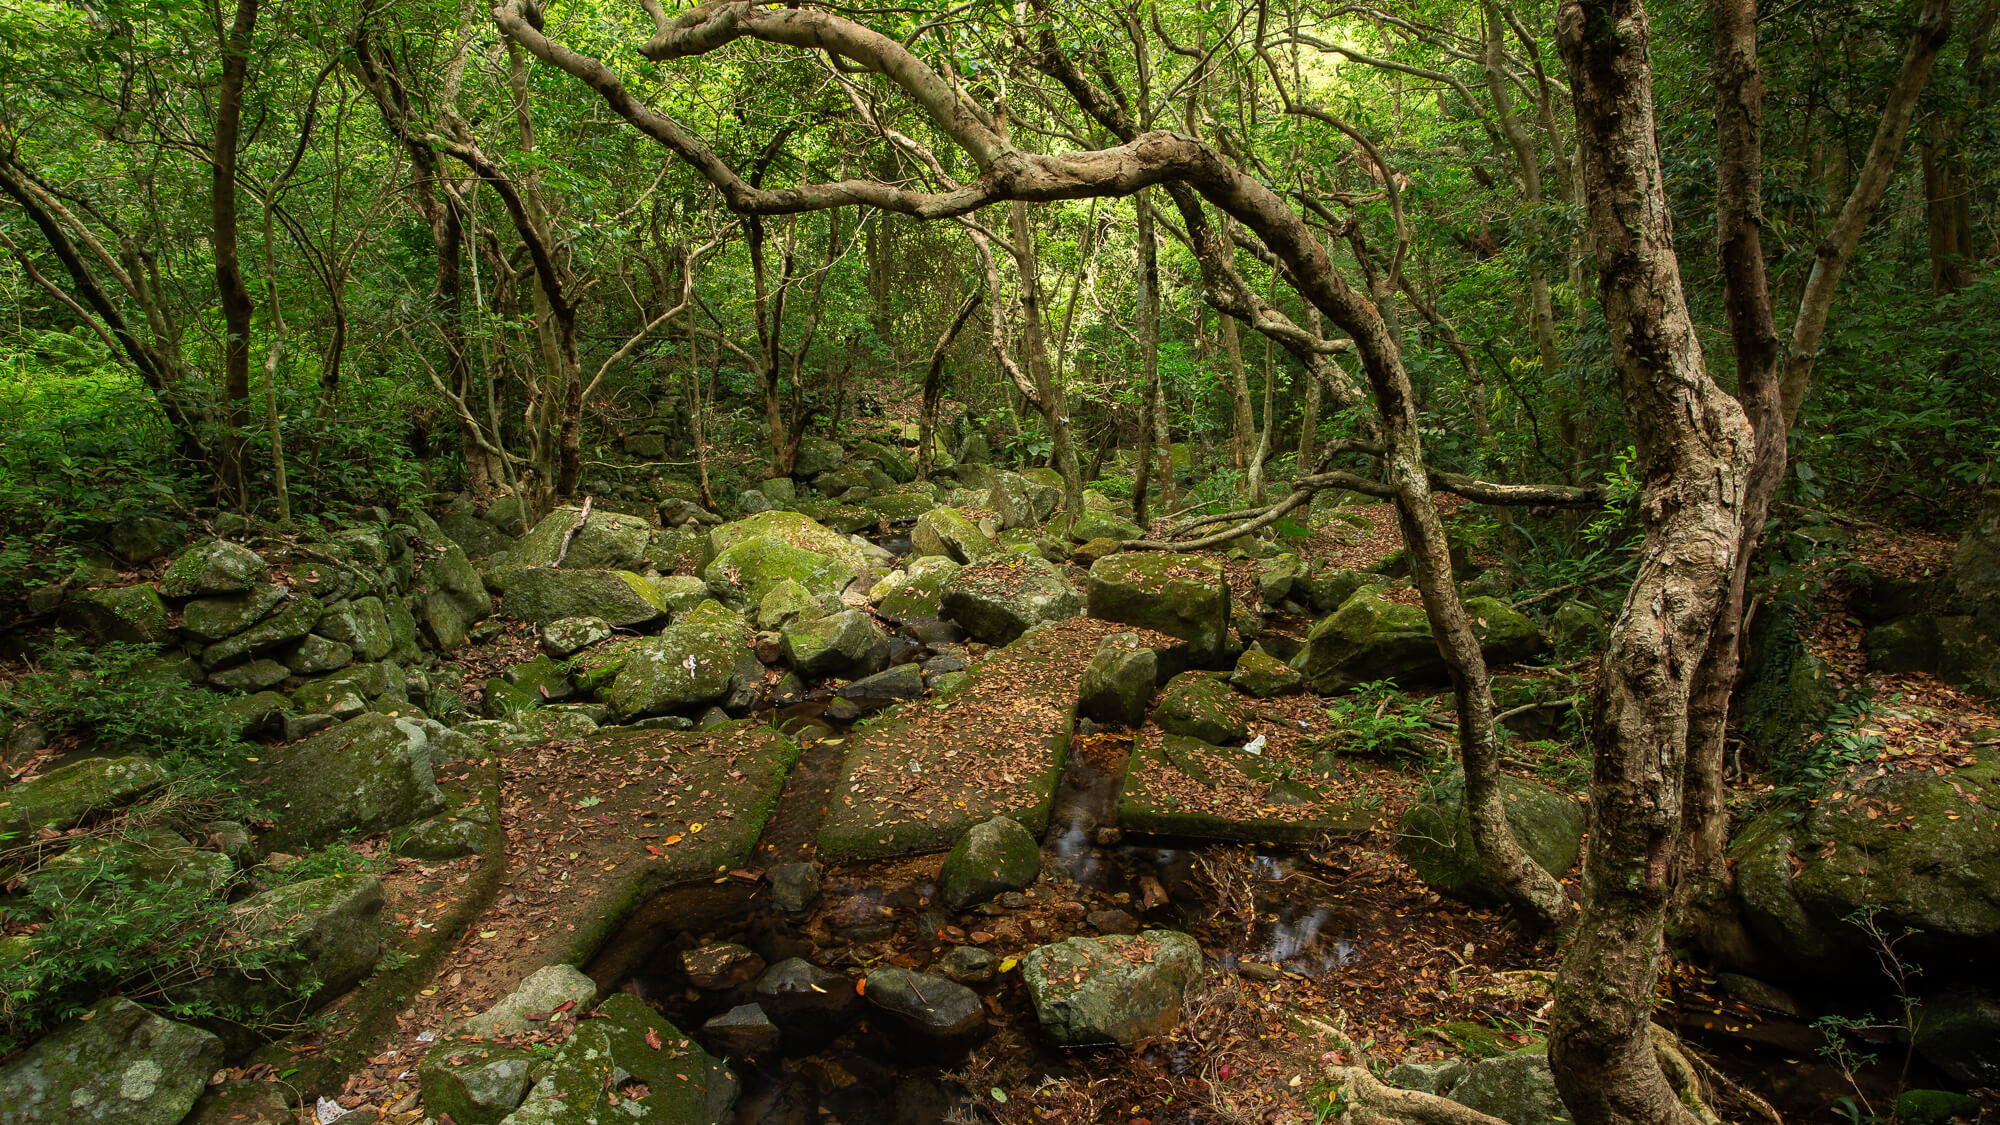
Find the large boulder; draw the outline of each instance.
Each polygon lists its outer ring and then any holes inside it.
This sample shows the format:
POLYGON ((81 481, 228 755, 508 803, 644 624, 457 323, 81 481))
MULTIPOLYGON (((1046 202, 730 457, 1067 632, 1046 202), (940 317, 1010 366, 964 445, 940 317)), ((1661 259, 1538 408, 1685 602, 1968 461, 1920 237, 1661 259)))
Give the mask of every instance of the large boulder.
POLYGON ((242 937, 248 957, 242 967, 231 967, 172 991, 175 1002, 212 1007, 226 1017, 233 1013, 262 1018, 279 1011, 316 1008, 346 992, 372 971, 381 954, 388 929, 380 916, 386 899, 380 881, 371 875, 343 874, 307 880, 264 891, 230 906, 229 929, 242 937))
POLYGON ((457 543, 441 538, 437 541, 418 544, 419 559, 414 570, 414 591, 418 601, 412 608, 419 625, 437 650, 447 652, 457 648, 465 642, 473 625, 493 612, 493 601, 480 575, 457 543))
POLYGON ((726 1120, 740 1085, 730 1069, 633 995, 618 992, 605 1001, 592 1019, 582 1021, 548 1064, 548 1074, 537 1081, 521 1107, 503 1120, 510 1125, 594 1125, 601 1122, 628 1122, 632 1125, 708 1125, 726 1120))
POLYGON ((1970 1087, 1991 1087, 2000 1080, 2000 1000, 1973 990, 1957 989, 1926 996, 1918 1009, 1913 1044, 1918 1054, 1951 1078, 1970 1087))
POLYGON ((958 569, 941 586, 941 611, 961 626, 972 639, 995 645, 1009 644, 1028 630, 1077 615, 1083 609, 1083 599, 1059 570, 1039 556, 1011 553, 958 569))
MULTIPOLYGON (((1403 686, 1431 686, 1449 683, 1449 671, 1432 635, 1425 609, 1388 600, 1382 587, 1370 585, 1359 588, 1335 613, 1315 624, 1295 665, 1317 692, 1332 694, 1366 681, 1391 680, 1403 686)), ((1492 598, 1467 598, 1462 604, 1489 664, 1496 665, 1520 661, 1540 650, 1544 644, 1538 627, 1524 615, 1492 598)))
POLYGON ((1120 633, 1102 638, 1085 670, 1079 689, 1079 713, 1097 722, 1113 726, 1135 728, 1145 721, 1148 707, 1157 686, 1158 658, 1153 649, 1137 633, 1120 633))
POLYGON ((396 644, 383 600, 373 595, 337 603, 326 608, 313 630, 316 634, 349 646, 355 659, 365 662, 379 661, 389 656, 396 644))
POLYGON ((117 758, 87 758, 67 764, 30 781, 0 789, 0 837, 29 838, 41 829, 61 831, 77 825, 94 816, 129 805, 167 782, 165 771, 146 758, 133 756, 117 758))
POLYGON ((63 626, 94 642, 160 643, 168 639, 170 628, 167 610, 154 586, 143 584, 122 587, 74 591, 65 599, 58 617, 63 626))
POLYGON ((510 579, 503 603, 508 616, 542 626, 565 618, 594 617, 618 627, 642 627, 668 616, 669 607, 654 583, 630 571, 533 568, 518 572, 510 579))
POLYGON ((809 479, 819 474, 839 468, 845 456, 845 451, 838 442, 818 437, 807 436, 800 439, 793 461, 793 477, 800 479, 809 479))
MULTIPOLYGON (((1485 869, 1472 841, 1462 775, 1456 775, 1434 788, 1407 811, 1398 828, 1398 852, 1427 884, 1444 896, 1475 905, 1502 905, 1507 898, 1485 869)), ((1561 877, 1577 860, 1585 827, 1585 812, 1576 800, 1539 784, 1504 775, 1500 787, 1509 825, 1517 842, 1530 857, 1553 876, 1561 877)))
MULTIPOLYGON (((815 596, 838 595, 863 569, 834 556, 803 548, 771 536, 753 536, 730 543, 706 564, 701 573, 713 595, 729 604, 740 606, 757 605, 771 589, 789 580, 815 596)), ((857 557, 861 553, 849 543, 849 553, 857 557)), ((771 512, 764 515, 792 514, 771 512)))
POLYGON ((1058 1047, 1081 1047, 1115 1043, 1128 1047, 1143 1039, 1166 1034, 1179 1022, 1183 998, 1200 977, 1202 954, 1194 938, 1180 931, 1150 930, 1131 936, 1071 939, 1031 950, 1022 961, 1022 974, 1044 1035, 1058 1047))
POLYGON ((1061 504, 1062 494, 1060 487, 1053 487, 1012 472, 999 473, 992 485, 994 506, 1006 528, 1036 528, 1049 519, 1061 504))
POLYGON ((998 549, 991 539, 973 521, 957 508, 932 508, 918 516, 910 534, 912 553, 917 556, 944 556, 961 565, 979 561, 998 549))
POLYGON ((494 1125, 522 1104, 532 1084, 532 1073, 538 1060, 530 1048, 445 1039, 433 1046, 417 1069, 424 1111, 439 1122, 448 1117, 458 1125, 494 1125))
POLYGON ((1227 678, 1222 673, 1189 672, 1173 677, 1153 711, 1154 722, 1167 734, 1191 737, 1206 743, 1220 745, 1241 745, 1248 737, 1249 724, 1254 717, 1253 709, 1230 688, 1227 678))
POLYGON ((11 1125, 175 1125, 185 1117, 223 1059, 223 1044, 214 1034, 158 1017, 119 996, 102 1000, 83 1016, 68 1022, 0 1069, 0 1119, 11 1125))
POLYGON ((983 1030, 986 1025, 986 1012, 978 994, 964 985, 945 978, 892 966, 873 968, 867 975, 865 997, 872 1006, 886 1014, 895 1023, 914 1033, 930 1039, 955 1040, 965 1039, 983 1030))
POLYGON ((1230 630, 1230 596, 1220 561, 1210 556, 1152 552, 1122 552, 1098 560, 1090 569, 1087 585, 1088 613, 1093 618, 1159 631, 1187 642, 1192 658, 1200 664, 1216 664, 1228 658, 1233 646, 1230 630))
POLYGON ((430 816, 440 810, 446 801, 433 780, 431 733, 418 721, 367 712, 293 745, 267 752, 263 759, 262 794, 276 824, 264 841, 271 849, 294 850, 322 845, 349 831, 368 833, 387 830, 430 816))
POLYGON ((855 542, 801 513, 788 511, 772 511, 757 514, 712 529, 708 534, 708 558, 712 560, 727 553, 732 547, 753 539, 772 539, 797 549, 832 559, 857 573, 867 567, 866 556, 855 542))
POLYGON ((803 676, 816 677, 865 675, 879 669, 887 662, 889 644, 886 636, 868 613, 853 609, 845 609, 831 615, 807 619, 795 619, 781 629, 781 651, 786 661, 803 676))
POLYGON ((1836 974, 1853 965, 1873 965, 1874 940, 1849 920, 1863 909, 1874 913, 1874 928, 1887 934, 1916 931, 1904 947, 1912 956, 1980 954, 2000 938, 2000 834, 1991 830, 1993 808, 2000 808, 2000 749, 1979 747, 1974 763, 1947 774, 1909 767, 1876 774, 1873 767, 1827 782, 1832 796, 1819 799, 1802 812, 1781 806, 1746 824, 1731 847, 1746 921, 1773 954, 1774 964, 1795 973, 1836 974))
POLYGON ((544 967, 529 975, 508 995, 480 1014, 468 1018, 451 1029, 452 1036, 491 1039, 525 1034, 540 1030, 551 1016, 561 1010, 586 1010, 597 995, 597 987, 591 978, 570 965, 558 964, 544 967))
POLYGON ((323 615, 324 607, 313 595, 296 592, 280 604, 275 611, 241 632, 203 648, 198 655, 202 666, 212 671, 240 663, 253 656, 269 652, 306 636, 323 615))
POLYGON ((580 508, 568 507, 555 509, 508 550, 507 567, 521 569, 558 567, 577 570, 637 570, 642 568, 654 529, 647 519, 600 509, 592 511, 579 525, 580 508), (567 550, 562 545, 568 536, 567 550))
POLYGON ((730 693, 734 663, 744 653, 747 637, 743 620, 717 602, 704 602, 691 611, 684 620, 654 637, 641 639, 631 648, 604 698, 612 717, 618 721, 688 709, 717 701, 730 693))
POLYGON ((959 564, 944 556, 924 556, 910 560, 904 569, 893 572, 871 589, 868 596, 884 617, 893 619, 934 617, 941 613, 943 584, 959 569, 959 564))
POLYGON ((1035 837, 1014 818, 999 815, 970 829, 944 859, 938 878, 939 900, 952 910, 964 910, 1004 892, 1022 890, 1033 884, 1040 872, 1040 849, 1035 837))
POLYGON ((1464 1106, 1514 1125, 1561 1125, 1574 1119, 1560 1098, 1544 1048, 1531 1048, 1472 1062, 1464 1077, 1452 1084, 1446 1096, 1464 1106))
POLYGON ((183 606, 181 629, 185 636, 201 643, 213 643, 241 633, 260 621, 285 601, 289 593, 288 587, 275 583, 258 583, 247 590, 232 594, 198 598, 183 606))
POLYGON ((246 547, 220 540, 208 540, 189 546, 168 564, 161 578, 160 593, 165 597, 177 599, 239 593, 269 579, 269 568, 262 558, 246 547))

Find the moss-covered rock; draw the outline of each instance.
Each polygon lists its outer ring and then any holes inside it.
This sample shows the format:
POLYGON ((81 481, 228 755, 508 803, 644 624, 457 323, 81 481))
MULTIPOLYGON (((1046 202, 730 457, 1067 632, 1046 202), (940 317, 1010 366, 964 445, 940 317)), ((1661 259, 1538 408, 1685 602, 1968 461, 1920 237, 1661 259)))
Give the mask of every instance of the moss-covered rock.
POLYGON ((778 630, 794 622, 818 617, 825 612, 826 606, 820 598, 795 581, 785 579, 774 584, 765 592, 755 608, 754 621, 758 628, 764 630, 778 630))
POLYGON ((1304 680, 1303 673, 1254 646, 1245 650, 1239 658, 1230 676, 1230 683, 1256 698, 1265 699, 1302 690, 1304 680))
POLYGON ((859 545, 801 512, 772 511, 754 515, 711 529, 708 535, 708 559, 712 560, 726 554, 732 547, 754 539, 770 539, 800 550, 832 559, 857 573, 866 567, 867 561, 859 545))
POLYGON ((1830 781, 1839 798, 1822 798, 1803 811, 1780 807, 1748 823, 1731 845, 1746 922, 1786 969, 1799 973, 1836 973, 1851 965, 1873 965, 1873 939, 1848 920, 1858 911, 1870 909, 1881 932, 1917 931, 1906 947, 1913 956, 1973 954, 2000 938, 2000 834, 1992 830, 1993 809, 2000 808, 2000 751, 1981 746, 1974 763, 1942 776, 1925 769, 1897 769, 1878 776, 1872 771, 1830 781))
POLYGON ((703 602, 682 621, 654 637, 641 639, 625 651, 624 662, 604 696, 612 718, 618 722, 695 707, 721 699, 731 690, 733 665, 747 642, 745 624, 735 614, 716 602, 703 602))
MULTIPOLYGON (((1465 805, 1462 775, 1455 775, 1433 789, 1406 813, 1398 828, 1398 853, 1428 885, 1443 895, 1474 905, 1501 905, 1507 899, 1487 872, 1474 847, 1465 805)), ((1527 855, 1551 874, 1559 877, 1577 861, 1585 825, 1585 813, 1577 801, 1542 785, 1504 775, 1500 788, 1513 836, 1527 855)))
POLYGON ((947 507, 932 509, 918 516, 911 532, 912 553, 917 556, 942 556, 962 565, 978 561, 995 552, 996 545, 973 521, 957 508, 947 507))
POLYGON ((1449 1099, 1512 1125, 1562 1125, 1574 1119, 1561 1101, 1544 1047, 1534 1047, 1472 1062, 1465 1076, 1451 1086, 1449 1099))
POLYGON ((1060 570, 1039 556, 1012 552, 957 569, 940 587, 941 612, 959 624, 974 640, 997 645, 1010 643, 1028 630, 1078 615, 1084 601, 1060 570))
POLYGON ((630 571, 533 568, 519 572, 510 582, 502 604, 508 616, 538 625, 575 617, 594 617, 621 628, 646 626, 668 616, 670 609, 654 583, 630 571))
MULTIPOLYGON (((702 571, 711 593, 728 604, 741 606, 756 605, 770 589, 785 581, 793 582, 815 596, 839 594, 856 576, 862 568, 836 557, 796 546, 773 537, 755 536, 735 541, 715 555, 702 571)), ((858 558, 861 552, 849 544, 848 554, 858 558)))
POLYGON ((511 569, 552 568, 619 571, 641 569, 654 528, 644 518, 600 509, 593 510, 579 528, 580 507, 565 507, 554 510, 508 550, 507 566, 511 569), (562 549, 565 536, 569 537, 567 550, 562 549))
POLYGON ((869 615, 859 610, 846 609, 823 617, 795 619, 782 628, 781 652, 788 663, 803 676, 814 677, 865 675, 879 669, 887 662, 887 637, 869 615))
POLYGON ((869 592, 869 596, 883 616, 891 619, 935 617, 941 613, 943 584, 959 569, 959 564, 947 557, 934 555, 911 559, 904 569, 893 572, 869 592))
POLYGON ((613 627, 602 618, 589 616, 560 618, 542 626, 540 630, 541 649, 552 658, 562 660, 611 637, 614 631, 613 627))
POLYGON ((571 965, 557 964, 543 967, 530 974, 510 993, 484 1011, 462 1021, 451 1029, 451 1036, 484 1039, 492 1039, 531 1033, 558 1010, 586 1010, 597 996, 597 986, 591 978, 571 965))
POLYGON ((221 540, 206 540, 189 546, 170 562, 163 573, 159 592, 165 597, 178 599, 239 593, 270 579, 269 567, 262 558, 248 548, 221 540))
POLYGON ((223 1058, 223 1045, 216 1035, 155 1016, 120 996, 99 1001, 85 1016, 69 1021, 0 1069, 0 1118, 12 1125, 174 1125, 184 1119, 223 1058))
POLYGON ((878 515, 883 523, 896 524, 912 522, 939 505, 935 498, 926 494, 898 492, 874 495, 862 501, 860 506, 878 515))
POLYGON ((1053 487, 1018 473, 1001 472, 991 484, 994 506, 1006 528, 1038 528, 1060 507, 1063 493, 1060 486, 1053 487))
POLYGON ((379 597, 365 596, 327 606, 313 632, 346 645, 352 650, 354 659, 365 662, 379 661, 390 655, 394 647, 394 638, 383 601, 379 597))
POLYGON ((204 668, 211 670, 228 667, 256 655, 267 653, 307 635, 324 613, 324 606, 310 594, 294 593, 273 612, 245 630, 201 649, 199 658, 204 668))
POLYGON ((368 833, 397 827, 436 813, 445 802, 433 779, 431 737, 423 724, 409 719, 368 712, 293 745, 268 752, 261 765, 264 799, 275 824, 264 843, 277 850, 297 850, 325 844, 349 831, 368 833))
MULTIPOLYGON (((1357 590, 1338 611, 1317 623, 1309 633, 1305 649, 1295 665, 1317 692, 1336 693, 1363 682, 1387 679, 1405 686, 1441 685, 1449 681, 1449 671, 1432 635, 1424 608, 1388 600, 1383 587, 1368 585, 1357 590)), ((1511 663, 1535 654, 1543 645, 1541 633, 1530 618, 1491 598, 1470 598, 1463 605, 1489 664, 1511 663)))
POLYGON ((433 1046, 417 1070, 424 1112, 434 1119, 449 1118, 460 1125, 494 1125, 522 1104, 532 1084, 531 1073, 538 1060, 530 1048, 446 1039, 433 1046))
POLYGON ((417 599, 412 611, 420 627, 435 649, 450 653, 465 642, 472 626, 493 612, 493 600, 480 576, 458 544, 441 539, 419 545, 419 560, 414 570, 413 593, 417 599))
POLYGON ((1040 872, 1040 850, 1038 841, 1016 819, 998 815, 971 828, 948 853, 938 875, 938 899, 951 910, 963 910, 1007 891, 1022 890, 1034 883, 1040 872))
POLYGON ((316 1008, 346 992, 372 971, 382 951, 387 929, 380 916, 386 898, 379 880, 370 875, 341 874, 281 886, 244 899, 230 908, 232 931, 242 934, 251 949, 259 951, 269 962, 257 970, 225 970, 197 982, 176 1000, 210 1000, 228 1008, 268 1014, 304 999, 306 1008, 316 1008))
POLYGON ((796 479, 808 479, 839 468, 845 456, 845 450, 837 441, 807 435, 801 439, 794 457, 793 474, 796 479))
POLYGON ((1087 586, 1088 614, 1097 619, 1156 630, 1186 641, 1196 663, 1213 664, 1227 659, 1235 647, 1230 632, 1230 597, 1220 561, 1209 556, 1148 552, 1124 552, 1103 558, 1091 566, 1087 586))
POLYGON ((129 805, 166 783, 165 772, 147 758, 132 756, 117 758, 92 758, 71 762, 33 780, 0 789, 0 836, 30 837, 41 828, 63 831, 96 816, 129 805))
POLYGON ((288 588, 275 583, 259 583, 240 593, 195 599, 187 603, 183 609, 181 629, 184 635, 198 642, 213 643, 241 633, 263 619, 287 599, 288 588))
POLYGON ((1157 687, 1158 659, 1153 649, 1137 633, 1120 633, 1105 637, 1099 643, 1084 673, 1079 690, 1078 713, 1103 724, 1122 727, 1137 727, 1145 721, 1148 706, 1157 687))
POLYGON ((1294 574, 1291 597, 1306 603, 1317 613, 1333 613, 1364 586, 1386 584, 1386 579, 1373 572, 1309 563, 1294 574))
MULTIPOLYGON (((1144 531, 1130 520, 1107 512, 1087 511, 1069 524, 1067 531, 1068 538, 1073 542, 1081 544, 1103 539, 1120 542, 1144 538, 1144 531)), ((1087 497, 1097 496, 1095 493, 1086 493, 1087 497)))
POLYGON ((1226 677, 1221 673, 1187 672, 1170 679, 1153 713, 1153 721, 1166 733, 1191 737, 1207 743, 1231 745, 1244 743, 1248 736, 1248 726, 1255 713, 1230 687, 1226 677))
POLYGON ((39 905, 49 909, 81 901, 114 898, 130 894, 133 887, 155 887, 165 892, 199 901, 219 896, 237 871, 233 860, 220 852, 190 847, 182 837, 168 832, 139 830, 121 835, 89 837, 46 861, 29 879, 27 893, 39 905))
POLYGON ((1136 935, 1071 939, 1031 950, 1022 960, 1022 975, 1045 1037, 1057 1046, 1078 1047, 1115 1043, 1129 1047, 1142 1039, 1168 1034, 1179 1021, 1186 994, 1200 978, 1202 958, 1196 939, 1180 931, 1150 930, 1136 935))
POLYGON ((550 1062, 548 1075, 535 1084, 524 1104, 504 1120, 510 1125, 592 1125, 613 1120, 638 1125, 716 1125, 725 1120, 739 1090, 734 1072, 634 996, 618 992, 604 1002, 593 1019, 583 1021, 550 1062))
POLYGON ((160 643, 168 639, 170 631, 167 609, 153 586, 144 583, 122 587, 73 591, 65 600, 58 618, 63 626, 94 642, 160 643))

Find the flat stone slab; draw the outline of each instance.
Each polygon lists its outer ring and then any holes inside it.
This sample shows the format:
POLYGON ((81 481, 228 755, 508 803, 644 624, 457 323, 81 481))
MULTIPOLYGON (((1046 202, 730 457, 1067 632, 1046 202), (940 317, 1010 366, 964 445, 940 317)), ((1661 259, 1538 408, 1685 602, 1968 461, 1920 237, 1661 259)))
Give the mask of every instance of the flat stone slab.
POLYGON ((853 732, 818 840, 819 857, 832 862, 880 858, 947 849, 973 826, 1000 814, 1013 817, 1038 836, 1046 828, 1052 799, 1067 758, 1080 679, 1100 637, 1129 628, 1085 618, 1072 618, 1038 629, 990 655, 967 672, 965 679, 935 700, 910 702, 853 732))
POLYGON ((1118 826, 1132 834, 1267 844, 1304 844, 1326 833, 1362 832, 1370 826, 1365 812, 1330 794, 1329 787, 1319 784, 1309 759, 1274 742, 1258 755, 1148 728, 1135 741, 1117 813, 1118 826))

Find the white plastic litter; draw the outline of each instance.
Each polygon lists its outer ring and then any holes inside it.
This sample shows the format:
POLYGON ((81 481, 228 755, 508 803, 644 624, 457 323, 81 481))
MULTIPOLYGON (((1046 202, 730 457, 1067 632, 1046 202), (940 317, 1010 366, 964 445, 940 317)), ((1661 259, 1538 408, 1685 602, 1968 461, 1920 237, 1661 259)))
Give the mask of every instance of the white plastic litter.
POLYGON ((347 1115, 350 1112, 331 1099, 323 1096, 318 1099, 315 1109, 315 1115, 320 1125, 327 1125, 347 1115))
POLYGON ((1266 744, 1266 736, 1259 735, 1244 746, 1245 752, 1252 755, 1261 756, 1261 752, 1266 744))

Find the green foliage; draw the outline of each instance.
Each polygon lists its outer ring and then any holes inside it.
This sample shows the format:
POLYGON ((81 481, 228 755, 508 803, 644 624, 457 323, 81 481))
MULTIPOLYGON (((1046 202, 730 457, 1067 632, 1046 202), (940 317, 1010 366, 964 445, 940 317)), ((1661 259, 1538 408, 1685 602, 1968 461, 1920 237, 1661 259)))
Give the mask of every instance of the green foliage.
POLYGON ((1331 728, 1312 742, 1314 752, 1426 759, 1443 751, 1443 741, 1433 735, 1425 715, 1427 700, 1406 696, 1389 680, 1361 683, 1350 693, 1334 700, 1325 713, 1331 728))
POLYGON ((269 886, 280 886, 338 875, 379 875, 387 871, 391 865, 390 858, 377 852, 360 850, 351 843, 335 843, 319 850, 305 854, 282 868, 270 870, 264 881, 269 886))
POLYGON ((1794 824, 1804 819, 1806 803, 1820 795, 1828 783, 1874 757, 1885 740, 1869 726, 1879 705, 1863 686, 1835 705, 1822 727, 1799 748, 1779 759, 1774 768, 1775 788, 1773 799, 1785 810, 1781 815, 1794 824))
POLYGON ((220 765, 240 743, 229 730, 215 694, 190 683, 155 647, 139 644, 109 643, 94 649, 59 631, 39 658, 36 672, 13 681, 5 701, 10 710, 42 724, 53 733, 71 733, 108 749, 146 754, 176 773, 220 765))

